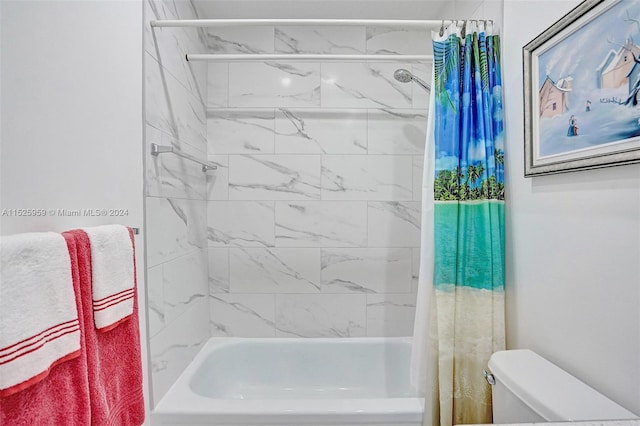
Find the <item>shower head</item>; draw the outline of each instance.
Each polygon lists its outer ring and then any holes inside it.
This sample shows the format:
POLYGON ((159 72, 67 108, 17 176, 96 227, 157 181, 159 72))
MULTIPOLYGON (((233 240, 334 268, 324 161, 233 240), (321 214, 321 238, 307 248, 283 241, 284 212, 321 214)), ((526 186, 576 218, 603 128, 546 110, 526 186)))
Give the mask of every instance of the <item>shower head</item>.
POLYGON ((403 83, 407 83, 411 81, 413 77, 412 73, 405 69, 397 69, 394 73, 394 78, 398 81, 403 83))
POLYGON ((397 69, 394 73, 394 78, 398 81, 403 83, 407 83, 413 81, 414 81, 424 89, 427 91, 431 91, 430 85, 425 82, 412 74, 411 72, 405 69, 397 69))

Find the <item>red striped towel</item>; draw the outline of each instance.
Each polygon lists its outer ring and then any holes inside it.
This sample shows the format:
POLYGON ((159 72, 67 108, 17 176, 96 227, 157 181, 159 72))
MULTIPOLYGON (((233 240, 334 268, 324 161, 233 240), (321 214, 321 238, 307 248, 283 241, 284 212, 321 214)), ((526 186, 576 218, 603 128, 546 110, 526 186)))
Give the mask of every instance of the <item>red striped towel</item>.
MULTIPOLYGON (((73 280, 73 290, 76 295, 74 303, 79 314, 81 351, 79 356, 66 362, 61 363, 50 369, 50 374, 37 383, 21 391, 5 397, 0 397, 0 425, 25 426, 91 425, 91 419, 85 336, 85 325, 87 314, 82 311, 81 297, 74 236, 65 237, 70 260, 73 280)), ((89 326, 94 330, 91 317, 91 312, 88 312, 89 326)))
POLYGON ((82 229, 88 234, 91 245, 92 271, 92 300, 94 320, 96 328, 101 331, 111 330, 131 315, 133 311, 134 285, 133 246, 129 236, 129 229, 121 225, 107 225, 82 229))
POLYGON ((55 365, 74 358, 80 354, 80 327, 72 277, 71 263, 66 242, 60 234, 50 232, 44 233, 28 233, 2 237, 0 243, 0 396, 4 397, 22 390, 44 379, 55 365))
MULTIPOLYGON (((145 406, 143 397, 141 347, 138 316, 137 285, 135 279, 135 258, 133 249, 127 264, 133 269, 133 282, 132 314, 108 332, 102 332, 91 325, 93 313, 92 288, 92 270, 93 264, 91 243, 87 233, 82 230, 64 232, 65 237, 73 236, 77 247, 77 258, 79 274, 83 315, 86 326, 84 330, 91 412, 91 424, 105 426, 140 426, 145 420, 145 406)), ((128 230, 129 245, 133 248, 133 232, 128 230)), ((125 265, 112 265, 113 268, 125 267, 125 265)))

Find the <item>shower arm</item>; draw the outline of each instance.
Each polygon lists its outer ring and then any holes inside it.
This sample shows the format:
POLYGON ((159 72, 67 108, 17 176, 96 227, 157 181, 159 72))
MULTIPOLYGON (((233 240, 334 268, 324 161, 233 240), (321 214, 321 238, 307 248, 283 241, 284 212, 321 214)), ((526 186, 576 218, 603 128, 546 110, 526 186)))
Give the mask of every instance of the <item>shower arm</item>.
POLYGON ((430 92, 431 90, 431 86, 419 78, 415 76, 412 77, 413 81, 414 81, 426 91, 430 92))

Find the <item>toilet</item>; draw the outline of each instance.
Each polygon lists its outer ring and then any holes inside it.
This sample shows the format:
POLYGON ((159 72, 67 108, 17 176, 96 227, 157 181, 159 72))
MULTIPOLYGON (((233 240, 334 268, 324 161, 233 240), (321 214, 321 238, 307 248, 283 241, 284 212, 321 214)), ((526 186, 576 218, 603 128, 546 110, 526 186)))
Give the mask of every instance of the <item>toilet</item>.
POLYGON ((638 419, 637 415, 627 410, 532 351, 527 349, 499 351, 493 354, 488 363, 491 374, 487 373, 487 379, 492 385, 493 413, 494 424, 536 422, 623 419, 638 419))

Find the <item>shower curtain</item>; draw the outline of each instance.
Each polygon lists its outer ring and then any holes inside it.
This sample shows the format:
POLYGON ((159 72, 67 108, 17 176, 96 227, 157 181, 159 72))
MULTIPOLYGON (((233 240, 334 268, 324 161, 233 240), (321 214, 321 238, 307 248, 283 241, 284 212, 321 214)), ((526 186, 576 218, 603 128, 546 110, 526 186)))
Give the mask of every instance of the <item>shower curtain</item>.
POLYGON ((420 278, 412 360, 412 379, 416 388, 425 395, 425 426, 491 422, 491 389, 483 376, 490 354, 505 347, 504 314, 504 168, 502 95, 500 61, 500 39, 487 24, 469 21, 433 35, 434 66, 423 185, 423 213, 420 278))

